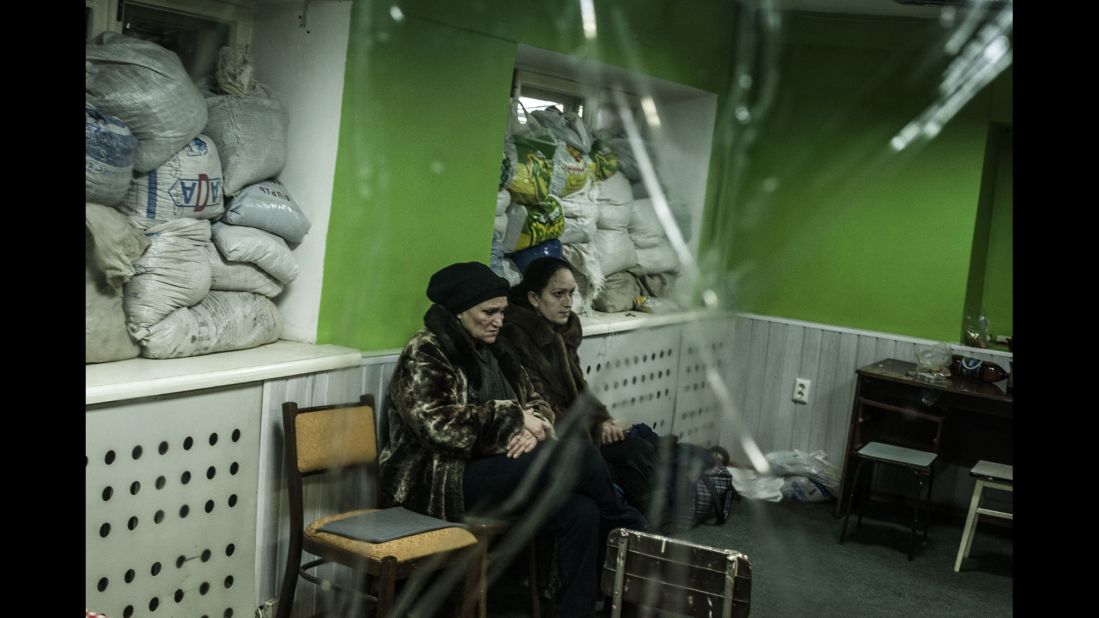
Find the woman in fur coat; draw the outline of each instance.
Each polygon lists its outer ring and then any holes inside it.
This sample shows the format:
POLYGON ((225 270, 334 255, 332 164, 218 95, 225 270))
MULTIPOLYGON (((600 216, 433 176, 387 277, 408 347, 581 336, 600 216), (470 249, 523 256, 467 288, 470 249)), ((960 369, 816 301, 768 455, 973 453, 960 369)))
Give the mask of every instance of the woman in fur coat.
POLYGON ((658 464, 658 454, 655 440, 627 435, 631 425, 613 419, 605 407, 588 389, 579 360, 578 349, 583 337, 580 319, 571 309, 576 284, 571 265, 557 258, 547 257, 534 260, 527 266, 522 283, 511 289, 509 297, 510 304, 500 336, 516 350, 536 390, 552 405, 558 433, 574 432, 585 437, 595 444, 610 467, 614 479, 622 488, 629 503, 653 518, 649 511, 658 464))
POLYGON ((506 308, 508 283, 483 264, 473 262, 450 265, 432 275, 426 293, 433 304, 424 316, 424 326, 403 349, 389 387, 386 414, 388 441, 379 457, 382 505, 403 507, 450 521, 461 521, 466 514, 534 518, 538 527, 552 531, 556 540, 560 584, 555 612, 558 616, 585 616, 593 614, 596 597, 599 524, 643 529, 645 521, 639 512, 617 499, 609 473, 596 450, 583 440, 555 440, 553 409, 535 389, 513 350, 498 337, 506 308))

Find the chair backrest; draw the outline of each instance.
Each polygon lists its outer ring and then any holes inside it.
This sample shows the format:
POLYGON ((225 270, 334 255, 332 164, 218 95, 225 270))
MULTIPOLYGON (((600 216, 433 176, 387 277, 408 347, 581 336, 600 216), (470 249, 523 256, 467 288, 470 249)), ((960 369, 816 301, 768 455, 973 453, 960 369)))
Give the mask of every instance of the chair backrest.
POLYGON ((613 604, 612 616, 620 615, 623 602, 700 618, 741 618, 749 615, 751 588, 751 566, 746 556, 733 550, 715 548, 653 534, 617 528, 609 534, 601 580, 603 591, 610 596, 613 604))
POLYGON ((375 463, 378 454, 372 395, 364 395, 359 404, 297 408, 295 401, 284 403, 284 426, 288 427, 287 438, 294 437, 293 443, 296 450, 296 466, 303 475, 324 471, 328 469, 375 463))
POLYGON ((299 408, 296 402, 284 402, 283 407, 284 450, 290 505, 291 528, 299 533, 304 527, 303 477, 331 470, 362 466, 366 467, 371 487, 377 487, 377 446, 374 411, 374 395, 366 394, 356 403, 299 408))

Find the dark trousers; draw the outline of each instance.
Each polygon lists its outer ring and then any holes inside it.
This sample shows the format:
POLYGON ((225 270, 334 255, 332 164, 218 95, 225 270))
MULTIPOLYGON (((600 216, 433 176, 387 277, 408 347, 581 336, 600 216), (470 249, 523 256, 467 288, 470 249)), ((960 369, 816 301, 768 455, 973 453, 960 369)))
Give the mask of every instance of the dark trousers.
POLYGON ((600 525, 643 529, 646 521, 639 511, 627 505, 615 494, 609 470, 594 445, 582 439, 541 442, 535 450, 514 460, 502 454, 466 461, 463 479, 466 513, 509 517, 536 518, 540 528, 555 535, 560 586, 555 607, 557 616, 578 617, 592 615, 596 603, 600 525))
POLYGON ((649 513, 650 502, 656 480, 659 461, 657 446, 644 438, 628 436, 623 440, 600 447, 600 451, 611 471, 613 480, 622 488, 628 503, 644 513, 649 513))

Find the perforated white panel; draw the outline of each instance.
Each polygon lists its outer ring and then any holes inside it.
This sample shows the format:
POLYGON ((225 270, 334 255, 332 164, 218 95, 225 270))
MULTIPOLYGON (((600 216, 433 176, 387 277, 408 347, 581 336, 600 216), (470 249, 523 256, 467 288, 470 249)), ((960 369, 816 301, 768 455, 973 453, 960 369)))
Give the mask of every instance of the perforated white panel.
POLYGON ((86 407, 86 606, 115 618, 146 616, 188 616, 212 618, 251 617, 256 610, 254 573, 257 473, 261 387, 257 384, 86 407))
POLYGON ((672 433, 681 336, 679 326, 664 326, 650 329, 641 329, 604 335, 586 337, 579 349, 581 365, 592 392, 605 404, 614 418, 625 421, 648 423, 660 434, 672 433))
POLYGON ((727 343, 714 332, 715 338, 708 341, 692 343, 688 335, 680 361, 679 374, 677 382, 676 413, 674 432, 681 440, 705 446, 718 444, 721 412, 713 390, 707 380, 707 370, 713 366, 723 378, 728 379, 728 364, 725 358, 727 343))

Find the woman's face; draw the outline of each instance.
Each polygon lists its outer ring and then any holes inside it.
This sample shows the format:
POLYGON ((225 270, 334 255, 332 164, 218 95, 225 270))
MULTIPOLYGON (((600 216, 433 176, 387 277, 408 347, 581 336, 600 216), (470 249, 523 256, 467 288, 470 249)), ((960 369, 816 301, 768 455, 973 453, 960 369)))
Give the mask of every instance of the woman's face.
POLYGON ((458 319, 463 327, 472 338, 487 344, 492 344, 496 339, 503 321, 504 310, 508 304, 505 295, 485 301, 458 314, 458 319))
POLYGON ((567 324, 569 317, 576 288, 575 278, 570 270, 566 268, 561 268, 555 273, 541 293, 528 292, 528 298, 537 313, 550 322, 561 325, 567 324))

